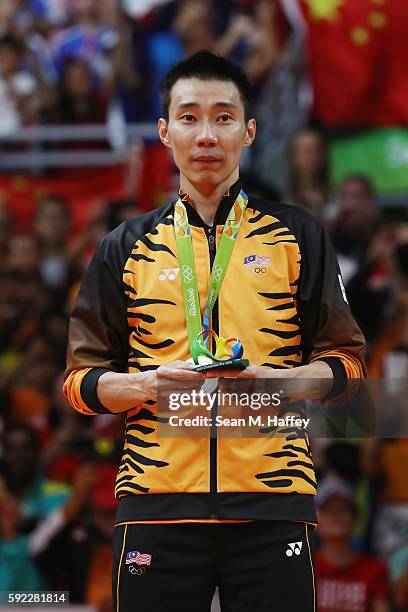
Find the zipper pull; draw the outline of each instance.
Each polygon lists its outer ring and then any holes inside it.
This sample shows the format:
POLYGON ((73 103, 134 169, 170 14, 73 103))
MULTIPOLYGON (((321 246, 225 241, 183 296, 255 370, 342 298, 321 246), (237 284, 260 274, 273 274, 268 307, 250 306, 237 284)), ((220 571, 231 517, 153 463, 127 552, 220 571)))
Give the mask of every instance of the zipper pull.
MULTIPOLYGON (((214 253, 215 251, 215 237, 214 235, 210 233, 208 237, 209 246, 211 253, 214 253)), ((209 231, 211 231, 210 229, 209 231)))

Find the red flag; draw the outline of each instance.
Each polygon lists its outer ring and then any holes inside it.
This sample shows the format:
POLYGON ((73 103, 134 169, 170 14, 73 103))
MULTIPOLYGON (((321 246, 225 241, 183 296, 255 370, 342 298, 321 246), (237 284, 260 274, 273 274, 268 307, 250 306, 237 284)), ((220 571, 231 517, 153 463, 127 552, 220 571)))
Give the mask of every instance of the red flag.
POLYGON ((381 51, 381 56, 378 60, 381 71, 380 81, 378 85, 381 95, 377 96, 378 102, 374 110, 373 121, 374 125, 408 125, 408 49, 407 40, 408 2, 399 0, 387 0, 388 8, 388 20, 385 43, 381 51))
POLYGON ((314 93, 314 115, 328 126, 360 126, 399 125, 408 123, 408 53, 404 39, 406 24, 408 20, 408 3, 400 0, 299 0, 308 26, 308 47, 309 65, 314 93))
POLYGON ((55 178, 37 178, 29 177, 23 174, 6 176, 0 176, 0 197, 10 206, 14 213, 17 231, 27 231, 31 224, 35 208, 36 201, 49 194, 61 195, 69 201, 72 220, 75 229, 82 227, 86 223, 89 207, 97 201, 108 201, 125 197, 125 183, 126 169, 124 165, 106 168, 102 168, 84 173, 75 173, 75 169, 70 169, 55 178))

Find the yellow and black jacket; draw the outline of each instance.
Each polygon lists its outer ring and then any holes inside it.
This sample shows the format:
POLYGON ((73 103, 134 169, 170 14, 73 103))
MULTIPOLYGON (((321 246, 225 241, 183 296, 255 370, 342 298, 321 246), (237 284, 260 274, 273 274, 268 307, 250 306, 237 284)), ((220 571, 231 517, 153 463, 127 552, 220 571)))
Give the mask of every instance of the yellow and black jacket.
MULTIPOLYGON (((292 368, 318 359, 326 361, 333 370, 338 393, 347 378, 362 378, 366 372, 363 361, 364 339, 350 312, 342 286, 335 254, 320 223, 299 207, 268 202, 250 197, 228 269, 213 314, 213 326, 222 337, 237 336, 243 342, 245 359, 267 368, 292 368), (265 265, 257 267, 245 265, 252 256, 262 257, 265 265)), ((283 437, 242 438, 160 438, 157 434, 157 418, 154 404, 147 402, 128 411, 123 454, 116 485, 116 495, 120 501, 116 522, 193 519, 274 520, 315 521, 313 498, 316 492, 316 480, 307 436, 294 441, 283 437)), ((120 225, 101 242, 84 278, 70 324, 68 359, 64 390, 72 406, 81 413, 90 415, 109 412, 98 400, 96 389, 99 376, 105 372, 144 372, 177 359, 186 360, 190 357, 173 221, 174 206, 174 202, 120 225)), ((202 315, 206 305, 211 265, 226 219, 240 187, 239 181, 220 202, 212 229, 206 226, 192 206, 187 202, 202 315)))

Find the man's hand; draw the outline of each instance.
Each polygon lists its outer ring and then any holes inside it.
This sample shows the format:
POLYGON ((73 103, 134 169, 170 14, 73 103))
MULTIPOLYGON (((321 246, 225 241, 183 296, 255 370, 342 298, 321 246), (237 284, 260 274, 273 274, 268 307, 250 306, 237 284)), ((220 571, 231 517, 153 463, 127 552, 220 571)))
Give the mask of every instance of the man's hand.
POLYGON ((177 381, 178 392, 183 390, 183 381, 187 381, 186 389, 191 389, 191 384, 195 381, 206 378, 205 372, 195 372, 193 368, 197 367, 194 363, 178 360, 159 367, 157 370, 149 372, 151 380, 149 391, 150 397, 152 399, 157 400, 158 385, 161 385, 163 389, 167 380, 171 385, 172 381, 177 381))
POLYGON ((320 361, 316 361, 307 365, 284 369, 277 369, 259 366, 251 362, 244 370, 236 369, 229 369, 211 370, 205 373, 207 378, 217 377, 228 378, 251 378, 256 379, 277 378, 284 379, 301 378, 306 379, 319 378, 333 380, 333 375, 332 370, 326 362, 320 361))
POLYGON ((285 396, 289 396, 293 399, 308 399, 312 400, 321 399, 329 393, 332 387, 333 377, 333 373, 331 367, 325 362, 319 360, 307 365, 284 369, 277 369, 264 367, 251 363, 244 370, 236 370, 232 369, 224 370, 211 370, 205 373, 207 378, 230 378, 239 380, 242 379, 258 379, 262 380, 273 379, 285 380, 285 396))
POLYGON ((106 372, 99 379, 97 389, 98 398, 103 405, 113 413, 121 413, 141 405, 142 403, 150 400, 157 401, 158 384, 162 385, 167 381, 178 381, 181 385, 183 380, 190 381, 190 389, 192 381, 206 378, 205 373, 194 372, 195 364, 190 362, 177 360, 153 370, 147 372, 124 374, 112 372, 106 372))
MULTIPOLYGON (((317 399, 322 397, 322 383, 327 387, 326 394, 331 388, 333 375, 330 367, 324 362, 317 361, 305 366, 285 369, 279 369, 267 368, 251 363, 243 370, 228 369, 212 370, 205 372, 194 372, 195 364, 190 362, 178 360, 146 372, 125 374, 112 372, 106 372, 99 378, 97 392, 100 402, 113 413, 121 413, 132 409, 149 400, 157 401, 158 385, 161 385, 161 389, 164 393, 166 389, 166 380, 171 386, 175 380, 178 384, 178 392, 191 390, 193 381, 208 378, 261 379, 301 379, 305 382, 301 385, 302 393, 309 399, 317 399), (319 379, 319 384, 314 384, 312 379, 319 379)), ((296 384, 297 394, 300 392, 296 384)))
POLYGON ((81 465, 74 478, 72 494, 64 509, 65 517, 68 522, 75 519, 85 505, 90 491, 97 482, 98 478, 95 473, 95 465, 89 463, 81 465))

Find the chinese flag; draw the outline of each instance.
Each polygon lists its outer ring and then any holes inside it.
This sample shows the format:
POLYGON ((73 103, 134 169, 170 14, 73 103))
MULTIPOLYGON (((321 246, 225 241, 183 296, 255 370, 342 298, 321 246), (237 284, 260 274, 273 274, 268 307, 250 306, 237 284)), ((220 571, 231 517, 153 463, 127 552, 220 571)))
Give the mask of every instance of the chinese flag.
POLYGON ((387 0, 388 8, 388 24, 385 43, 381 51, 381 56, 378 61, 382 71, 380 82, 382 90, 382 95, 378 96, 378 101, 374 110, 373 121, 374 125, 408 125, 408 44, 407 37, 408 31, 407 27, 408 19, 408 2, 399 0, 387 0))
POLYGON ((408 48, 404 40, 408 18, 408 2, 399 0, 299 0, 308 27, 308 60, 314 95, 314 116, 328 126, 375 126, 408 124, 408 48))

